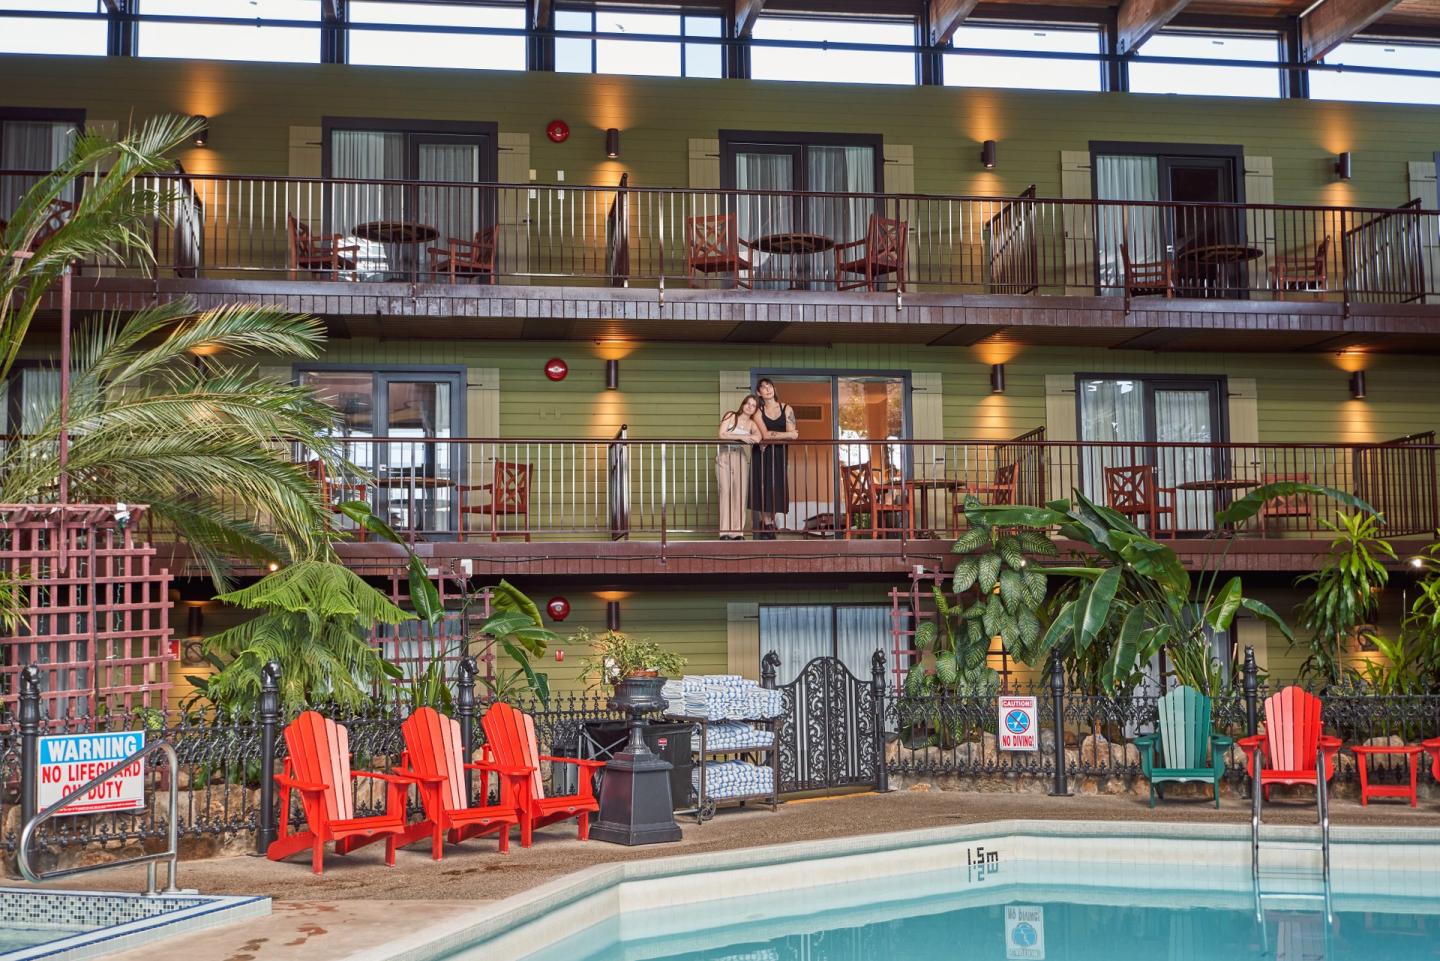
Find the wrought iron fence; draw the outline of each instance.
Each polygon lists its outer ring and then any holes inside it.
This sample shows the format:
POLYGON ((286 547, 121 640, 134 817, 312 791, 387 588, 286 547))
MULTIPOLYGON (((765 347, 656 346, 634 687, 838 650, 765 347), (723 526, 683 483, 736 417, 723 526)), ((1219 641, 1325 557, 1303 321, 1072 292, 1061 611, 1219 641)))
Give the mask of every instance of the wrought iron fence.
MULTIPOLYGON (((1012 197, 734 190, 658 187, 469 183, 174 174, 145 182, 176 197, 175 217, 154 227, 157 269, 167 276, 213 280, 264 279, 455 284, 558 283, 603 286, 693 286, 773 290, 863 290, 1045 295, 1080 294, 1397 303, 1440 293, 1440 214, 1411 204, 1393 208, 1040 199, 1032 188, 1012 197)), ((101 272, 142 273, 138 262, 100 264, 101 272)))

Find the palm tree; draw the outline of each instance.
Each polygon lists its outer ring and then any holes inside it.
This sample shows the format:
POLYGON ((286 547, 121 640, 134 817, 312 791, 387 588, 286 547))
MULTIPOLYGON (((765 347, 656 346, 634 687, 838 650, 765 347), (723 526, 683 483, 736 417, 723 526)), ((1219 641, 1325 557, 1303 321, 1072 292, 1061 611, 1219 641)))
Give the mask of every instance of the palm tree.
MULTIPOLYGON (((306 449, 337 473, 349 470, 330 436, 337 414, 309 390, 264 377, 250 359, 261 354, 303 359, 317 357, 323 343, 323 326, 313 318, 254 304, 231 305, 196 313, 188 302, 175 302, 88 323, 75 334, 68 408, 61 412, 58 396, 25 398, 27 433, 0 452, 0 503, 53 501, 60 476, 59 441, 63 427, 69 434, 68 471, 72 499, 149 505, 153 520, 174 528, 221 586, 229 559, 331 559, 332 516, 311 474, 291 454, 306 449)), ((42 297, 73 259, 126 254, 149 260, 151 228, 171 207, 163 193, 145 187, 139 178, 167 168, 166 153, 194 134, 187 118, 163 117, 145 122, 119 141, 92 135, 79 137, 68 160, 28 191, 4 233, 0 280, 0 378, 8 373, 42 297), (66 224, 36 244, 53 200, 65 196, 82 176, 86 183, 66 224)))

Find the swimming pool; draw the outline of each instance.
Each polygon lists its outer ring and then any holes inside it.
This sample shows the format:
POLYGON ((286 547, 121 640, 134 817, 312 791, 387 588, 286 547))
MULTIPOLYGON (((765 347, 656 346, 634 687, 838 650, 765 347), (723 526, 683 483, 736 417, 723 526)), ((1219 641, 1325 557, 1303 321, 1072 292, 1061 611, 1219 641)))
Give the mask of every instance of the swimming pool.
POLYGON ((1027 961, 1141 958, 1165 961, 1234 961, 1242 957, 1286 961, 1433 960, 1440 949, 1440 829, 1333 829, 1331 903, 1333 922, 1328 924, 1315 828, 1268 828, 1258 893, 1252 879, 1248 826, 1007 822, 979 826, 844 839, 590 868, 483 911, 419 949, 393 956, 471 961, 499 956, 535 961, 856 961, 937 961, 965 957, 1027 961))

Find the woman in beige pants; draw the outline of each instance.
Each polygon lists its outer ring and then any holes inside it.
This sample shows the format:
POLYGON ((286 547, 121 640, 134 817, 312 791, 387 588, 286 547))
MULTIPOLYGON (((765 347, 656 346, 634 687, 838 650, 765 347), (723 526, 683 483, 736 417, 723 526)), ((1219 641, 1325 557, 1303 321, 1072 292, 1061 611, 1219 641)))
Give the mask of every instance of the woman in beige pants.
POLYGON ((752 394, 746 396, 737 410, 724 414, 719 425, 718 437, 721 442, 717 454, 716 463, 719 498, 719 531, 721 540, 743 540, 746 520, 746 496, 749 478, 748 463, 750 446, 759 440, 754 425, 754 414, 759 408, 759 398, 752 394))

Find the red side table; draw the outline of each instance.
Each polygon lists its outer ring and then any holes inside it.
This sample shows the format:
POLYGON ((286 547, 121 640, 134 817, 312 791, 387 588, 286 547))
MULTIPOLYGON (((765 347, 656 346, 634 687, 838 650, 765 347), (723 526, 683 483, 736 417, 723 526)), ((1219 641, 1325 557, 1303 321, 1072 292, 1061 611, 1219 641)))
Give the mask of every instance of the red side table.
MULTIPOLYGON (((1352 749, 1356 756, 1360 780, 1362 805, 1368 806, 1369 799, 1391 797, 1408 798, 1412 807, 1418 806, 1417 795, 1418 758, 1427 747, 1420 745, 1356 745, 1352 749), (1374 755, 1405 755, 1408 759, 1409 785, 1370 785, 1368 781, 1368 757, 1374 755)), ((1436 739, 1436 750, 1440 750, 1440 739, 1436 739)))

